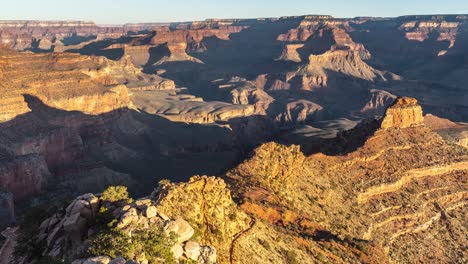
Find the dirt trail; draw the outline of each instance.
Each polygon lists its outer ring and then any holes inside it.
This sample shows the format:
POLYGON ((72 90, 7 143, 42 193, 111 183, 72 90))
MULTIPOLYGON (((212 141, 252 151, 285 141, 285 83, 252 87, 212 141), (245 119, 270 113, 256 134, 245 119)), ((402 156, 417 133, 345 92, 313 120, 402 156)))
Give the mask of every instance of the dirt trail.
POLYGON ((359 204, 365 203, 369 201, 371 197, 395 191, 414 180, 414 179, 427 177, 440 175, 456 171, 464 170, 468 170, 468 161, 459 162, 450 164, 446 166, 437 166, 425 168, 411 170, 406 172, 399 180, 393 183, 373 187, 368 189, 366 192, 359 194, 357 199, 359 204))
POLYGON ((2 236, 6 237, 6 240, 4 244, 0 250, 0 264, 8 264, 13 260, 13 256, 14 248, 16 244, 16 239, 17 233, 16 235, 17 228, 8 228, 1 232, 2 236))
MULTIPOLYGON (((248 232, 254 227, 256 223, 256 219, 253 217, 252 217, 248 228, 242 231, 241 231, 235 235, 230 246, 230 263, 233 264, 233 256, 235 244, 238 239, 244 234, 248 232)), ((2 264, 1 262, 0 264, 2 264)))

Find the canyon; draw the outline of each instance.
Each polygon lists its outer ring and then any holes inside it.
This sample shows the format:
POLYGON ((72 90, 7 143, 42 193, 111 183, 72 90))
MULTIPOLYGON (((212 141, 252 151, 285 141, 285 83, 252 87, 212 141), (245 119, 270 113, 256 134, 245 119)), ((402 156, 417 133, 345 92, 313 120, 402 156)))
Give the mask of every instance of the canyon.
POLYGON ((54 260, 76 263, 151 263, 148 255, 131 256, 89 255, 89 245, 104 229, 101 217, 120 235, 172 230, 181 238, 170 247, 175 263, 194 261, 201 263, 428 263, 455 263, 466 260, 466 228, 464 221, 466 212, 468 163, 468 44, 468 15, 435 15, 388 18, 358 17, 352 19, 309 14, 305 16, 255 19, 210 19, 195 22, 104 25, 83 21, 0 21, 0 228, 20 225, 4 233, 9 236, 2 251, 12 255, 11 245, 26 234, 23 222, 36 207, 44 213, 29 240, 33 246, 14 258, 19 263, 54 260), (126 186, 134 200, 107 201, 102 193, 108 186, 126 186))

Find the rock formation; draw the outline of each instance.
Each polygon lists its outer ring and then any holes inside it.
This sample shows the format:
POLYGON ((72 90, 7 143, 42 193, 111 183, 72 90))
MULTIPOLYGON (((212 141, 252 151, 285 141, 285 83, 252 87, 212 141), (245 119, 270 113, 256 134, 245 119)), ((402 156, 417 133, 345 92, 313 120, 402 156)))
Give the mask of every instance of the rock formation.
POLYGON ((153 65, 160 65, 169 62, 186 61, 198 63, 203 63, 202 61, 191 56, 190 56, 186 53, 187 45, 187 44, 183 42, 181 43, 169 43, 167 44, 167 48, 168 50, 170 55, 162 58, 153 65))
POLYGON ((386 110, 390 105, 394 103, 396 96, 386 91, 374 89, 375 90, 371 90, 371 97, 370 99, 366 104, 360 111, 360 113, 367 117, 383 116, 386 110))
POLYGON ((301 62, 302 60, 300 55, 298 51, 298 49, 300 49, 304 47, 304 44, 289 44, 285 45, 282 53, 278 60, 290 61, 297 62, 301 62))
POLYGON ((468 148, 468 125, 465 123, 456 123, 449 120, 438 117, 431 114, 424 115, 424 124, 441 135, 445 139, 448 141, 453 142, 461 146, 468 148))
MULTIPOLYGON (((65 210, 63 214, 58 213, 43 221, 39 228, 39 232, 35 238, 35 243, 45 242, 44 255, 60 259, 65 259, 74 263, 114 263, 119 260, 123 263, 135 263, 116 258, 112 260, 107 256, 97 256, 86 259, 74 259, 87 252, 89 240, 96 236, 100 227, 96 225, 97 218, 102 212, 106 202, 92 194, 87 194, 76 198, 65 210)), ((216 249, 210 246, 203 246, 193 240, 194 230, 191 225, 181 218, 172 220, 158 209, 157 203, 147 198, 143 198, 121 207, 111 205, 113 218, 116 220, 116 229, 130 234, 144 230, 160 228, 168 235, 173 233, 177 238, 177 242, 173 245, 171 250, 175 260, 189 259, 203 263, 216 263, 216 249)), ((142 263, 149 262, 143 254, 127 260, 142 263)))
POLYGON ((388 108, 384 117, 381 122, 381 128, 385 129, 392 128, 406 128, 414 126, 420 125, 424 122, 422 108, 418 104, 416 99, 412 98, 405 97, 397 98, 393 105, 388 108))
POLYGON ((255 110, 252 105, 236 105, 220 102, 204 102, 202 98, 198 98, 192 95, 178 94, 171 91, 134 91, 131 97, 131 99, 136 107, 148 113, 160 115, 170 120, 177 122, 200 123, 200 124, 213 123, 221 121, 228 121, 228 120, 240 117, 245 117, 253 115, 255 110))
POLYGON ((126 33, 122 27, 99 27, 94 22, 84 21, 7 21, 0 21, 0 44, 6 45, 20 51, 25 50, 52 50, 55 46, 60 47, 63 45, 62 40, 74 39, 82 37, 85 39, 99 34, 103 38, 107 37, 118 38, 126 33))
POLYGON ((386 254, 372 256, 376 262, 395 261, 404 261, 436 259, 441 262, 452 262, 465 257, 465 253, 456 246, 464 244, 464 226, 458 218, 463 215, 466 207, 466 184, 457 184, 466 181, 468 152, 464 149, 447 143, 435 133, 422 125, 422 114, 416 110, 420 108, 414 99, 400 98, 388 110, 384 120, 388 118, 406 121, 391 124, 400 129, 379 129, 370 136, 360 148, 345 155, 329 156, 320 153, 305 157, 300 151, 298 146, 287 147, 272 143, 264 145, 257 149, 252 157, 226 174, 230 184, 235 185, 235 195, 242 203, 241 208, 250 212, 258 219, 264 219, 278 226, 293 225, 297 223, 300 227, 297 232, 308 232, 303 221, 310 221, 309 226, 319 225, 333 233, 340 233, 334 241, 339 241, 341 236, 359 237, 367 241, 372 240, 384 246, 386 254), (437 238, 429 238, 428 234, 438 234, 437 238))

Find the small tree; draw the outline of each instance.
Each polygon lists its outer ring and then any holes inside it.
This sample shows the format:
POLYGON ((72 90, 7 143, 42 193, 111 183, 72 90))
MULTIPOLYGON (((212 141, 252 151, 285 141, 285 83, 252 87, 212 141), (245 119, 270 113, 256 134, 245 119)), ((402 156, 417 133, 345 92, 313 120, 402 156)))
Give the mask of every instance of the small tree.
POLYGON ((122 257, 126 259, 133 260, 142 255, 151 263, 164 263, 169 264, 176 263, 171 249, 178 238, 172 233, 168 237, 158 226, 151 226, 150 228, 142 230, 133 230, 132 236, 117 228, 111 228, 108 230, 103 230, 94 238, 90 241, 90 245, 88 249, 88 254, 95 256, 105 255, 113 258, 122 257))
POLYGON ((104 201, 110 202, 112 203, 122 201, 131 202, 127 189, 127 187, 123 186, 109 186, 102 194, 101 199, 104 201))

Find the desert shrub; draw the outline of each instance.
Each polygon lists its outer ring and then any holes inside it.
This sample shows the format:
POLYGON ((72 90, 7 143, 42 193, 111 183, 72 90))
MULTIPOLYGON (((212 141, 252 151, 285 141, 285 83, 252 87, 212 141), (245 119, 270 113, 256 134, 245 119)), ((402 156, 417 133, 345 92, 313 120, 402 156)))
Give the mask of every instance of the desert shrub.
POLYGON ((319 263, 326 263, 327 261, 327 259, 320 251, 317 256, 317 259, 319 263))
POLYGON ((96 225, 101 228, 112 227, 113 222, 117 221, 116 220, 113 215, 111 211, 107 208, 103 206, 99 208, 99 212, 96 215, 96 225))
POLYGON ((233 221, 236 220, 237 216, 237 212, 235 211, 231 212, 228 216, 229 220, 233 221))
POLYGON ((129 198, 129 193, 128 195, 127 187, 123 186, 109 186, 102 194, 101 198, 104 202, 105 201, 113 203, 115 202, 124 201, 129 203, 131 202, 131 198, 129 198))
POLYGON ((190 259, 185 259, 179 262, 182 264, 197 264, 198 262, 198 261, 190 259))
POLYGON ((292 264, 297 264, 300 262, 297 259, 297 253, 293 250, 286 250, 284 253, 286 260, 287 263, 292 264))
POLYGON ((116 228, 111 228, 101 231, 95 238, 91 239, 90 245, 88 251, 90 255, 97 256, 106 255, 113 258, 122 257, 126 259, 135 259, 140 256, 144 256, 150 263, 175 263, 175 260, 171 251, 172 246, 175 244, 176 238, 174 235, 166 236, 162 230, 162 229, 156 227, 143 230, 137 230, 133 232, 131 237, 123 231, 116 228))
POLYGON ((201 242, 201 240, 203 236, 203 234, 199 225, 194 221, 189 221, 189 223, 192 227, 194 230, 194 234, 192 236, 191 240, 198 242, 201 242))
POLYGON ((102 230, 96 237, 92 239, 88 250, 91 255, 99 256, 104 255, 110 256, 111 258, 124 257, 130 259, 134 258, 133 252, 134 254, 133 244, 130 237, 121 230, 113 229, 107 230, 102 230))
POLYGON ((271 251, 271 246, 269 242, 265 240, 261 239, 258 239, 258 241, 266 250, 271 251))

